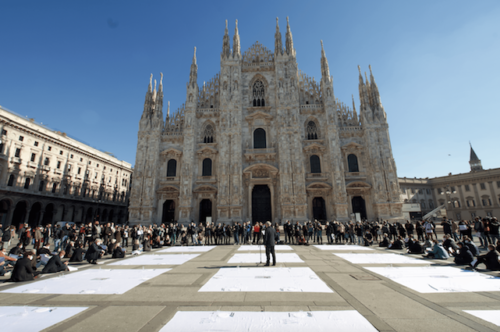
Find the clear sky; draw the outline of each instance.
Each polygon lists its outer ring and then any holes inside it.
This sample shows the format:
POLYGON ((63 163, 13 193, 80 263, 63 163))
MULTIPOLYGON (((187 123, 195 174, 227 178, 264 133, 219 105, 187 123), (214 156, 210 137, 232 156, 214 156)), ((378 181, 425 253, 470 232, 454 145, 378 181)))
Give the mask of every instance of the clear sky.
POLYGON ((270 49, 274 49, 275 18, 279 17, 283 37, 289 15, 299 67, 310 76, 320 78, 320 40, 323 40, 334 82, 335 96, 349 104, 353 93, 359 107, 357 64, 367 71, 371 63, 388 119, 394 156, 400 177, 430 177, 469 172, 469 140, 482 161, 484 169, 500 167, 500 157, 497 139, 500 113, 500 1, 250 1, 0 1, 0 105, 104 151, 110 151, 118 158, 135 164, 137 132, 150 73, 159 78, 160 71, 164 73, 165 100, 171 100, 171 108, 174 112, 185 100, 193 47, 197 47, 199 85, 219 72, 225 20, 229 21, 231 40, 234 30, 234 21, 238 18, 242 53, 257 40, 270 49))

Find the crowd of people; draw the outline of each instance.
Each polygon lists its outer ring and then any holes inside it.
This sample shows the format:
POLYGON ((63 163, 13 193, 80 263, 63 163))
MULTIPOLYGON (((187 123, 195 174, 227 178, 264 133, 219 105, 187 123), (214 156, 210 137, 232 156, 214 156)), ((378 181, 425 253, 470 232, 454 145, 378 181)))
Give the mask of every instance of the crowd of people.
POLYGON ((411 254, 420 254, 429 259, 447 259, 452 257, 457 265, 468 265, 474 269, 480 264, 485 264, 489 270, 500 270, 498 259, 500 248, 499 221, 495 218, 477 218, 473 221, 454 221, 445 218, 440 224, 445 236, 439 242, 435 223, 429 220, 403 223, 384 221, 342 222, 334 221, 323 224, 315 220, 302 223, 286 221, 281 225, 268 223, 237 222, 231 225, 223 223, 203 225, 192 222, 188 225, 180 225, 176 222, 167 224, 142 226, 115 225, 111 223, 101 224, 97 221, 79 226, 71 223, 32 227, 22 224, 17 230, 13 225, 2 229, 2 250, 0 254, 0 276, 13 269, 11 279, 30 280, 25 278, 27 273, 34 278, 41 273, 52 273, 68 270, 68 262, 81 262, 85 259, 88 263, 97 264, 97 260, 108 254, 113 258, 124 258, 127 246, 131 246, 131 253, 147 251, 165 246, 211 245, 266 244, 265 232, 271 228, 276 244, 309 245, 313 243, 322 244, 326 235, 326 244, 353 244, 367 246, 377 245, 392 250, 405 250, 411 254), (474 235, 479 241, 480 247, 488 251, 483 256, 474 241, 474 235), (17 238, 17 244, 9 250, 17 238), (52 242, 53 249, 49 250, 52 242))

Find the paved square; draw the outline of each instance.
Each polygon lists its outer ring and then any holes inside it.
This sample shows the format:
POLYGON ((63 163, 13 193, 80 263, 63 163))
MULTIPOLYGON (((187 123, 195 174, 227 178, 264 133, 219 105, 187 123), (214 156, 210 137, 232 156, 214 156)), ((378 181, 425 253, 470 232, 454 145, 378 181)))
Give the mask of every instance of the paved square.
POLYGON ((200 289, 200 292, 308 292, 329 293, 334 292, 309 268, 272 268, 223 268, 200 289))
MULTIPOLYGON (((263 245, 241 245, 238 249, 238 251, 260 251, 265 252, 265 246, 263 245)), ((293 248, 291 246, 287 245, 276 245, 275 247, 275 251, 280 251, 293 250, 293 248)))
POLYGON ((195 252, 207 252, 217 247, 215 246, 181 246, 177 247, 171 247, 167 249, 163 249, 156 252, 158 253, 174 253, 195 252))
POLYGON ((112 266, 121 265, 142 265, 146 266, 163 265, 180 265, 186 262, 199 256, 199 254, 177 254, 173 255, 141 255, 133 258, 121 259, 116 262, 108 264, 112 266))
MULTIPOLYGON (((236 253, 227 263, 255 263, 266 262, 266 257, 265 253, 260 254, 258 253, 241 253, 243 254, 236 253)), ((279 259, 278 264, 281 263, 305 263, 297 254, 293 253, 279 253, 279 259)), ((271 260, 272 263, 272 257, 271 260)))
POLYGON ((356 311, 325 311, 303 312, 269 312, 209 311, 188 312, 182 311, 176 313, 174 317, 160 332, 177 332, 210 331, 253 332, 302 332, 306 331, 325 332, 335 331, 336 332, 376 332, 377 330, 361 315, 356 311))
POLYGON ((500 326, 500 310, 464 310, 464 312, 468 313, 493 324, 499 326, 500 326))

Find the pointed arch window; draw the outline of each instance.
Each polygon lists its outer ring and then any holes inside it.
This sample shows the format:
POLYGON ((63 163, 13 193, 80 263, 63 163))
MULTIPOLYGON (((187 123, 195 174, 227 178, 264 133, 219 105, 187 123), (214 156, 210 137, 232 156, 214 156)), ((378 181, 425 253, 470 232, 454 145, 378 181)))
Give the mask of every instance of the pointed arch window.
POLYGON ((260 128, 259 128, 254 131, 254 149, 262 149, 266 148, 266 133, 264 129, 260 128))
POLYGON ((265 106, 265 88, 263 82, 259 80, 258 80, 254 83, 253 88, 253 106, 256 107, 260 107, 265 106))
POLYGON ((209 158, 205 158, 202 163, 202 176, 211 176, 212 174, 212 160, 209 158))
POLYGON ((313 155, 310 157, 310 161, 311 173, 321 173, 321 165, 319 156, 315 155, 313 155))
POLYGON ((349 172, 359 172, 358 160, 356 155, 352 154, 348 155, 348 164, 349 172))
POLYGON ((208 124, 205 128, 203 134, 203 143, 213 143, 214 141, 214 129, 212 125, 210 124, 208 124))
POLYGON ((309 140, 314 140, 318 139, 318 129, 316 123, 313 121, 309 121, 306 127, 306 132, 308 141, 309 140))
POLYGON ((176 171, 177 161, 174 159, 170 159, 167 164, 167 177, 175 177, 176 175, 176 171))

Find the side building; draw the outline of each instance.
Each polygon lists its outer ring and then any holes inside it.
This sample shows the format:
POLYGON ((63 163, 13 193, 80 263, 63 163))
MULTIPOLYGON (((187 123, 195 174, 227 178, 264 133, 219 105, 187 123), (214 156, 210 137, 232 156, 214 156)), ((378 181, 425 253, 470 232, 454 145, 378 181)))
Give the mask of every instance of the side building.
MULTIPOLYGON (((401 190, 401 199, 403 203, 403 212, 406 216, 418 218, 440 207, 445 210, 447 217, 456 220, 470 220, 476 217, 500 217, 500 168, 484 170, 480 160, 471 146, 470 151, 470 172, 425 179, 411 178, 398 178, 401 190)), ((437 210, 434 214, 441 216, 437 210)))
POLYGON ((129 217, 127 211, 132 168, 130 164, 82 143, 69 137, 64 133, 51 130, 37 123, 32 119, 24 118, 0 107, 0 221, 3 227, 10 225, 17 226, 21 223, 27 223, 31 226, 51 224, 60 221, 87 222, 97 220, 104 222, 125 223, 129 217))

